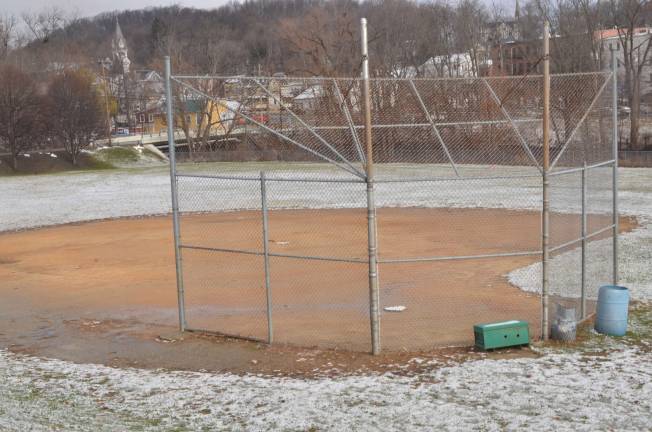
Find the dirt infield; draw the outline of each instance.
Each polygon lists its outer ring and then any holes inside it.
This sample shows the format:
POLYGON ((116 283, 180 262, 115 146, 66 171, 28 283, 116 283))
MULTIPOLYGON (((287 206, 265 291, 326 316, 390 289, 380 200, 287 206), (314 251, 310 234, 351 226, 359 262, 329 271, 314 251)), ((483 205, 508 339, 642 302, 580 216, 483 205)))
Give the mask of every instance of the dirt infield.
MULTIPOLYGON (((0 341, 26 346, 43 344, 71 327, 84 327, 114 335, 107 340, 119 347, 121 338, 174 330, 176 322, 176 296, 171 231, 169 216, 95 222, 0 235, 1 324, 0 341)), ((524 319, 530 322, 533 335, 539 334, 540 297, 522 292, 508 283, 504 275, 539 259, 535 256, 411 263, 386 263, 380 265, 381 307, 405 305, 405 312, 382 312, 382 340, 384 348, 413 350, 472 342, 472 324, 501 319, 524 319)), ((328 262, 276 257, 270 262, 275 342, 363 350, 369 349, 367 271, 365 263, 328 262)), ((379 210, 379 244, 382 260, 422 256, 460 256, 539 249, 540 214, 535 212, 477 209, 451 209, 393 208, 379 210)), ((262 260, 261 256, 183 249, 188 323, 192 327, 263 338, 267 333, 262 260)), ((272 211, 270 215, 270 251, 286 255, 328 256, 365 259, 366 251, 366 222, 364 209, 272 211)), ((182 216, 182 243, 212 248, 261 250, 262 234, 260 214, 256 212, 220 213, 182 216)), ((578 231, 577 216, 556 215, 559 228, 554 234, 559 241, 573 238, 578 231)), ((622 230, 630 230, 636 222, 623 217, 622 230)))

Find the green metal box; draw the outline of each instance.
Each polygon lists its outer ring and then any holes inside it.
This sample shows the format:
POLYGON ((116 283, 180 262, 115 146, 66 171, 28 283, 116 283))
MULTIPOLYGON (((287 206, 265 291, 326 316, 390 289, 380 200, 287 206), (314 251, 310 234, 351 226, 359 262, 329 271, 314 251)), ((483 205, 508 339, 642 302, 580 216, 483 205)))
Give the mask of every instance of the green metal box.
POLYGON ((498 322, 494 323, 480 324, 474 326, 475 342, 475 346, 483 350, 499 348, 512 346, 525 345, 529 344, 529 326, 526 321, 512 320, 510 321, 498 322))

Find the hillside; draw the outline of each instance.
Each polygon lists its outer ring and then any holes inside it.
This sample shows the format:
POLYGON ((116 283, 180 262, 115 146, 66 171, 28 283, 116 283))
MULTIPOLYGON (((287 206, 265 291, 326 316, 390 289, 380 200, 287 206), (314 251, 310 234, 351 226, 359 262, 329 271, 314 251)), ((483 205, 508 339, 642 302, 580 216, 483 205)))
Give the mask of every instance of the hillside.
MULTIPOLYGON (((100 58, 111 56, 111 43, 117 18, 128 43, 130 60, 135 68, 146 68, 159 65, 162 56, 176 49, 187 51, 186 47, 198 44, 219 52, 228 59, 225 65, 231 73, 245 73, 260 69, 269 70, 282 69, 286 55, 281 55, 281 46, 284 42, 279 27, 280 21, 305 14, 308 9, 323 2, 311 0, 258 0, 229 4, 213 10, 204 10, 174 6, 136 10, 107 12, 91 18, 76 19, 63 28, 55 31, 44 40, 38 39, 33 41, 14 55, 22 58, 24 63, 33 65, 35 71, 55 62, 61 64, 75 63, 93 67, 100 58)), ((357 2, 346 3, 347 11, 354 12, 359 8, 357 2)))
POLYGON ((299 75, 348 76, 359 73, 359 19, 364 16, 369 20, 370 54, 374 60, 372 74, 386 76, 419 66, 433 56, 467 52, 488 43, 487 34, 478 31, 492 20, 501 17, 494 11, 490 12, 480 0, 465 0, 454 5, 441 0, 419 2, 408 0, 375 1, 329 0, 252 0, 243 2, 234 2, 213 10, 202 10, 175 6, 106 13, 87 19, 70 20, 66 26, 35 40, 14 54, 23 65, 31 65, 34 71, 46 70, 54 64, 96 66, 99 59, 111 56, 111 43, 117 18, 127 41, 132 69, 160 67, 162 57, 169 53, 178 67, 200 73, 245 74, 271 74, 278 72, 299 75))

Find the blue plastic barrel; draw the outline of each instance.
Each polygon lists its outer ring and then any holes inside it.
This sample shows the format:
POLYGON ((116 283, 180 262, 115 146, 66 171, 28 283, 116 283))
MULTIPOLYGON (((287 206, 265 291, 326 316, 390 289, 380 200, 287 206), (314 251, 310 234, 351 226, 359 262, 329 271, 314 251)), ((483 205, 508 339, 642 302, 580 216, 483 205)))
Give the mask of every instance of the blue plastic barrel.
POLYGON ((627 327, 629 296, 629 291, 626 287, 611 285, 606 285, 599 288, 595 329, 599 333, 615 336, 622 336, 626 334, 627 327))

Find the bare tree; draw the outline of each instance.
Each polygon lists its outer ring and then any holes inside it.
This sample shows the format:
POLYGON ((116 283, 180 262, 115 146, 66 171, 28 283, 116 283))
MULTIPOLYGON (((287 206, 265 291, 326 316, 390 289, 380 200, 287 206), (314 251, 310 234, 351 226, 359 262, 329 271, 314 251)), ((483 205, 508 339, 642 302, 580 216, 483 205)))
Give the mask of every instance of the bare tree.
POLYGON ((601 29, 603 18, 603 11, 599 0, 569 0, 570 4, 579 12, 577 13, 581 18, 582 27, 585 29, 584 35, 586 42, 590 47, 591 53, 591 58, 593 61, 592 70, 599 70, 604 65, 602 39, 596 37, 597 32, 601 29))
POLYGON ((480 64, 484 63, 488 54, 484 50, 485 40, 485 30, 489 17, 485 8, 479 0, 463 0, 457 5, 456 12, 456 24, 458 52, 467 54, 471 62, 472 75, 476 76, 480 76, 480 64))
POLYGON ((357 14, 353 13, 354 7, 351 3, 333 2, 314 7, 302 17, 283 19, 279 25, 279 33, 292 57, 286 64, 293 70, 287 71, 306 75, 335 76, 358 75, 361 68, 359 49, 358 31, 359 23, 357 14))
POLYGON ((374 75, 385 76, 404 77, 416 74, 419 66, 425 62, 429 50, 424 50, 421 37, 423 30, 428 27, 426 21, 427 17, 419 13, 419 8, 415 7, 409 0, 388 0, 382 3, 382 7, 373 7, 365 14, 369 20, 370 26, 369 30, 371 35, 370 48, 370 55, 373 60, 372 66, 374 75))
POLYGON ((7 56, 11 48, 13 42, 16 35, 15 34, 17 23, 15 16, 8 14, 0 15, 0 62, 2 62, 7 56))
POLYGON ((35 39, 39 40, 44 43, 48 42, 51 35, 55 32, 65 27, 72 19, 65 11, 57 6, 49 6, 38 12, 26 12, 22 14, 23 21, 35 39))
POLYGON ((51 119, 51 132, 56 139, 61 142, 71 159, 73 165, 77 165, 79 152, 90 144, 92 140, 104 127, 102 105, 98 93, 94 87, 92 77, 87 71, 65 71, 54 78, 49 89, 49 115, 51 119))
POLYGON ((421 68, 424 75, 431 75, 442 77, 452 74, 452 57, 456 52, 455 41, 456 37, 455 22, 455 10, 448 3, 437 1, 422 5, 421 13, 425 18, 426 22, 425 27, 425 31, 419 32, 427 50, 427 57, 433 59, 431 66, 434 70, 434 73, 426 68, 421 68))
POLYGON ((641 95, 641 84, 642 74, 646 65, 650 62, 650 53, 652 46, 652 34, 647 32, 642 34, 637 31, 638 27, 644 26, 644 13, 650 2, 646 0, 610 0, 611 23, 618 29, 618 36, 623 55, 622 63, 625 77, 624 81, 626 94, 630 108, 630 145, 632 149, 639 150, 639 130, 641 95))
POLYGON ((31 147, 39 137, 39 132, 42 132, 40 114, 42 101, 37 92, 36 85, 29 75, 10 65, 0 67, 0 141, 4 141, 12 156, 12 166, 14 170, 18 169, 18 155, 31 147))
POLYGON ((600 28, 599 3, 595 0, 536 0, 537 7, 540 17, 540 22, 546 19, 551 23, 553 36, 551 43, 551 59, 553 70, 557 72, 580 72, 600 70, 602 66, 600 61, 601 55, 601 48, 599 38, 594 37, 600 28))

